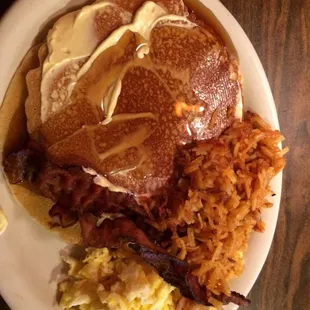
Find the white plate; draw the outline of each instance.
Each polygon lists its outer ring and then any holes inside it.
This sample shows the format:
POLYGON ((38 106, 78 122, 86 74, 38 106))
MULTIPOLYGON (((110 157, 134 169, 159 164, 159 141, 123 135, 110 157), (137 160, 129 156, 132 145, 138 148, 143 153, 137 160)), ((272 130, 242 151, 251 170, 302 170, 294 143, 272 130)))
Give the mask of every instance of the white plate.
MULTIPOLYGON (((31 219, 24 209, 18 206, 10 194, 3 179, 0 174, 0 203, 6 212, 9 222, 9 226, 5 234, 0 237, 0 292, 13 310, 58 309, 55 303, 56 283, 56 277, 60 261, 59 252, 65 245, 57 236, 47 231, 31 219)), ((10 80, 22 58, 30 47, 43 22, 51 18, 53 14, 63 8, 85 2, 85 0, 19 0, 10 10, 0 23, 0 101, 1 103, 10 80)), ((245 108, 257 112, 276 129, 279 128, 278 118, 271 91, 265 73, 258 57, 251 43, 238 23, 234 18, 218 0, 202 0, 206 7, 210 8, 228 32, 235 46, 239 56, 241 69, 244 77, 244 90, 245 108)), ((280 202, 282 182, 282 176, 280 173, 272 182, 273 189, 277 194, 272 200, 274 208, 264 211, 263 218, 268 225, 265 234, 253 233, 246 256, 247 261, 242 277, 231 282, 231 288, 245 295, 249 293, 262 268, 269 251, 275 230, 280 202)), ((237 306, 231 305, 226 309, 235 310, 237 306)))

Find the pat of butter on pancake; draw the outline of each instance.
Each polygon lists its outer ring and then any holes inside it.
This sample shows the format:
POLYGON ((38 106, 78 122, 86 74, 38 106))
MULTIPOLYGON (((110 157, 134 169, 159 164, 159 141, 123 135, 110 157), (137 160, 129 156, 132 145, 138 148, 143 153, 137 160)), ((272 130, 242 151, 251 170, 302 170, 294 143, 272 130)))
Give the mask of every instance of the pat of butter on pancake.
POLYGON ((99 186, 108 188, 111 192, 115 192, 128 193, 128 192, 125 188, 112 184, 108 179, 101 175, 97 173, 94 169, 88 168, 83 167, 83 171, 88 174, 95 176, 94 180, 93 180, 96 185, 100 185, 99 186))

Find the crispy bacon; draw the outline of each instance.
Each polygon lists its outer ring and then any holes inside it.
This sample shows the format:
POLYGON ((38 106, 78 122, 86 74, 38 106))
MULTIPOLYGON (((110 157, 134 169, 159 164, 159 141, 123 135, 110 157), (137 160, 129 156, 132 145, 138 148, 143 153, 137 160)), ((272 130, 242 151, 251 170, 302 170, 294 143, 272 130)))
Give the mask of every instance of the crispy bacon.
POLYGON ((134 214, 138 214, 142 216, 147 216, 144 208, 139 205, 132 195, 124 193, 117 193, 111 192, 106 188, 94 184, 92 176, 84 172, 81 168, 77 167, 62 168, 47 162, 41 153, 30 149, 26 149, 17 153, 13 153, 6 158, 4 162, 4 169, 8 176, 10 183, 17 184, 25 181, 29 181, 37 192, 45 197, 52 199, 55 203, 49 213, 53 220, 64 228, 72 225, 76 223, 78 219, 78 214, 90 212, 100 217, 102 213, 123 213, 130 216, 134 214))
POLYGON ((165 250, 164 250, 155 244, 150 241, 144 232, 137 227, 134 222, 129 219, 125 217, 120 217, 113 220, 107 219, 102 222, 100 226, 97 226, 98 219, 94 215, 89 213, 81 215, 79 219, 81 226, 83 240, 85 245, 89 247, 107 247, 112 249, 119 248, 123 242, 134 242, 140 244, 157 252, 161 253, 165 253, 165 250))
POLYGON ((231 296, 223 295, 217 296, 205 287, 200 285, 196 276, 192 274, 191 266, 187 263, 165 253, 160 253, 143 245, 136 243, 129 243, 129 247, 133 249, 136 253, 155 268, 159 274, 165 281, 178 288, 183 296, 186 297, 206 306, 211 306, 208 300, 212 297, 222 302, 224 305, 232 302, 240 306, 248 306, 251 302, 240 294, 235 292, 231 292, 231 296))
POLYGON ((237 304, 239 306, 249 306, 251 303, 251 301, 243 296, 242 294, 232 291, 231 294, 231 296, 228 296, 224 294, 222 294, 216 298, 219 300, 225 305, 231 303, 237 304))
POLYGON ((108 219, 104 220, 100 226, 97 226, 98 219, 92 214, 85 214, 79 217, 85 246, 98 248, 105 247, 112 249, 118 248, 124 243, 128 243, 131 248, 142 258, 156 269, 159 274, 165 281, 178 288, 183 296, 193 300, 203 305, 210 306, 209 298, 212 297, 226 304, 233 302, 239 305, 247 305, 251 302, 238 293, 232 292, 230 296, 223 295, 218 296, 214 294, 205 287, 200 285, 196 276, 192 274, 192 267, 187 263, 167 254, 166 250, 151 242, 143 231, 137 227, 135 223, 126 217, 122 217, 112 220, 108 219))
POLYGON ((144 209, 138 205, 133 196, 125 193, 117 193, 111 192, 106 188, 96 185, 93 181, 93 176, 86 174, 79 168, 72 168, 64 169, 56 167, 47 167, 41 171, 38 180, 38 184, 41 194, 52 199, 65 207, 67 206, 79 213, 92 212, 96 215, 100 216, 103 212, 110 213, 118 213, 125 209, 129 209, 141 215, 145 215, 144 209))
POLYGON ((57 203, 50 209, 49 214, 49 215, 54 221, 54 223, 52 223, 52 226, 59 226, 59 224, 62 228, 66 228, 69 227, 73 225, 78 222, 78 217, 77 212, 76 212, 70 208, 64 206, 57 203))

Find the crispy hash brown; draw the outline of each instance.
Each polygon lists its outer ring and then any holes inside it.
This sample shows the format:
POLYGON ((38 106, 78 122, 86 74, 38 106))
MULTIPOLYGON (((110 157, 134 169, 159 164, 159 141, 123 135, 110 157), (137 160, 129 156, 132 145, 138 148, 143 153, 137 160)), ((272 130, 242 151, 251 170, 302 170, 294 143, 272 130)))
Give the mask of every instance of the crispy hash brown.
MULTIPOLYGON (((186 261, 195 266, 194 274, 198 277, 200 284, 205 286, 215 294, 231 294, 227 282, 232 278, 240 275, 243 268, 243 255, 247 248, 249 237, 253 231, 264 232, 265 225, 261 218, 262 209, 273 207, 268 198, 273 194, 269 184, 272 178, 285 167, 284 154, 288 151, 287 147, 282 151, 278 144, 284 139, 279 131, 274 131, 261 117, 248 111, 243 122, 236 120, 219 138, 199 143, 192 149, 183 152, 183 159, 185 164, 184 179, 190 182, 186 201, 172 210, 168 219, 160 223, 151 223, 160 230, 172 229, 173 234, 170 252, 179 258, 186 261)), ((218 306, 218 300, 210 300, 216 306, 218 306)))

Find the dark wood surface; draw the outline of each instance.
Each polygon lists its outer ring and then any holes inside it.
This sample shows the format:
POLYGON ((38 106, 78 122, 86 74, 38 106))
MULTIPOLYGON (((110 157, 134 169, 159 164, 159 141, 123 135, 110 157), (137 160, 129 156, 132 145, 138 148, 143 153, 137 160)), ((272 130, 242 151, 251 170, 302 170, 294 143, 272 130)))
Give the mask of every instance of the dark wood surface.
MULTIPOLYGON (((247 310, 310 310, 310 0, 222 0, 222 2, 236 18, 244 29, 256 49, 266 71, 274 96, 279 114, 282 131, 286 138, 285 144, 290 146, 290 152, 287 157, 287 165, 284 175, 283 192, 282 201, 278 224, 273 244, 266 263, 258 279, 249 296, 253 303, 247 310)), ((4 302, 0 300, 0 310, 7 309, 4 302)), ((1 0, 1 8, 12 1, 1 0)))
POLYGON ((249 296, 252 301, 251 310, 310 310, 310 13, 310 0, 221 0, 224 4, 236 18, 242 26, 256 49, 266 71, 274 96, 278 111, 282 131, 286 138, 285 144, 289 145, 290 151, 287 157, 287 165, 284 175, 282 202, 276 233, 272 247, 266 263, 261 274, 249 296))
POLYGON ((267 74, 273 92, 279 115, 282 131, 291 150, 287 157, 287 165, 284 176, 282 203, 275 238, 269 256, 261 274, 249 296, 252 301, 251 310, 295 309, 306 310, 310 309, 310 185, 310 159, 309 155, 310 151, 310 0, 223 0, 224 5, 230 10, 242 26, 256 48, 267 74))

